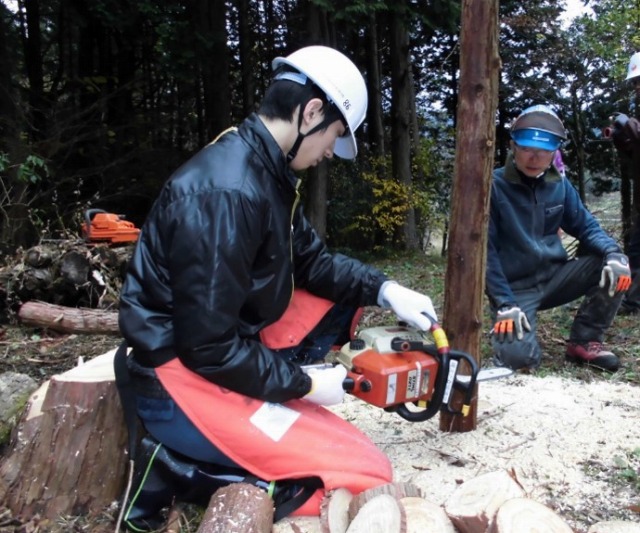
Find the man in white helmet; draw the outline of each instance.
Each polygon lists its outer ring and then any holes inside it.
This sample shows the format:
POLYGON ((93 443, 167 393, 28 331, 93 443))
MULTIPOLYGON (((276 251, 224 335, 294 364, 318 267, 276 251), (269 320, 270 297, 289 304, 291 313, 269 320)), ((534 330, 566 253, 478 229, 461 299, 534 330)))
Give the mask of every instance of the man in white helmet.
MULTIPOLYGON (((623 172, 627 172, 634 188, 640 186, 640 51, 631 57, 628 67, 626 81, 633 89, 630 108, 632 112, 630 116, 620 113, 616 114, 611 130, 613 143, 617 150, 623 172)), ((627 250, 632 274, 632 285, 622 301, 620 312, 627 314, 640 314, 640 206, 635 206, 633 229, 627 250)))
POLYGON ((328 47, 311 46, 274 60, 274 79, 257 111, 236 128, 229 129, 185 163, 167 181, 143 226, 121 293, 119 324, 132 353, 125 366, 133 383, 137 413, 150 436, 143 440, 131 497, 125 504, 125 522, 135 528, 153 527, 160 510, 175 498, 207 503, 209 495, 225 481, 210 465, 237 469, 237 480, 250 475, 271 490, 276 482, 276 510, 285 515, 302 502, 287 507, 281 503, 302 487, 312 487, 311 513, 318 513, 318 491, 352 484, 353 492, 392 480, 388 459, 351 425, 320 407, 342 403, 346 370, 341 366, 308 371, 300 366, 322 361, 331 346, 347 342, 357 309, 369 305, 389 306, 401 320, 427 331, 436 317, 430 298, 395 283, 378 270, 346 256, 329 252, 305 217, 299 204, 297 171, 305 170, 334 155, 351 160, 357 153, 355 131, 363 122, 367 106, 366 86, 360 71, 346 56, 328 47), (289 490, 278 495, 278 487, 289 490))
POLYGON ((540 365, 542 353, 536 337, 536 317, 539 310, 554 308, 584 296, 571 328, 565 355, 567 361, 608 371, 616 371, 619 367, 619 359, 603 346, 604 333, 611 324, 630 281, 628 262, 617 243, 607 235, 581 201, 577 191, 553 164, 554 155, 566 138, 565 128, 556 113, 545 104, 526 108, 516 119, 511 128, 511 150, 504 167, 495 169, 491 195, 486 282, 486 289, 495 322, 492 332, 492 345, 495 364, 516 369, 535 369, 540 365), (570 260, 559 236, 559 229, 579 240, 583 254, 570 260))

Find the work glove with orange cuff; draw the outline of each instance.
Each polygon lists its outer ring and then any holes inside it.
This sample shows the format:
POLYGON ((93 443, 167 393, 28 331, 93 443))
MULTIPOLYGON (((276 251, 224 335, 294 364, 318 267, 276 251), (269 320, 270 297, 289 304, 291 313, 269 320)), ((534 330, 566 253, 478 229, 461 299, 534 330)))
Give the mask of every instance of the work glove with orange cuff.
POLYGON ((343 383, 347 375, 347 371, 345 367, 340 365, 329 368, 311 368, 305 371, 311 377, 312 383, 312 388, 303 398, 319 405, 328 406, 339 404, 343 401, 345 393, 343 383))
POLYGON ((493 333, 499 342, 503 342, 508 339, 509 343, 513 341, 513 333, 515 329, 517 339, 521 340, 524 334, 524 330, 530 331, 531 327, 525 313, 518 306, 504 306, 497 311, 496 322, 493 329, 493 333))
POLYGON ((617 293, 627 291, 631 284, 631 275, 628 258, 625 254, 616 252, 607 254, 601 276, 599 287, 603 288, 608 285, 608 293, 611 298, 617 293))
POLYGON ((437 316, 431 299, 427 296, 407 288, 393 281, 386 281, 381 287, 378 298, 378 302, 381 307, 390 307, 401 321, 403 321, 419 330, 425 331, 429 331, 433 323, 437 321, 437 316))

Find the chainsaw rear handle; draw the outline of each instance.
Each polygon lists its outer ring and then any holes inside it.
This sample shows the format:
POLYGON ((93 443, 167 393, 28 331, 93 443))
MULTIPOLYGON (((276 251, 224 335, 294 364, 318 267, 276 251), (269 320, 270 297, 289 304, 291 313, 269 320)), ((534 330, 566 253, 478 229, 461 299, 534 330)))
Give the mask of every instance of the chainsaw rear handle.
POLYGON ((478 366, 474 358, 465 352, 450 349, 446 334, 439 324, 425 313, 432 322, 431 333, 436 343, 436 348, 419 342, 412 342, 400 338, 392 340, 391 346, 402 351, 418 349, 438 359, 438 371, 434 387, 434 392, 426 408, 421 411, 414 411, 409 409, 406 404, 399 405, 395 410, 400 416, 411 422, 419 422, 427 420, 441 410, 454 414, 460 414, 464 416, 468 414, 474 391, 478 370, 478 366), (470 365, 471 373, 469 381, 465 383, 458 382, 455 378, 461 360, 465 361, 470 365), (451 391, 453 387, 464 392, 464 402, 462 410, 456 410, 451 407, 452 396, 451 391), (451 364, 452 360, 456 363, 453 368, 451 364))
POLYGON ((101 209, 96 208, 92 208, 85 211, 85 219, 86 231, 85 240, 90 240, 91 234, 91 222, 94 215, 100 213, 106 213, 106 211, 101 209))

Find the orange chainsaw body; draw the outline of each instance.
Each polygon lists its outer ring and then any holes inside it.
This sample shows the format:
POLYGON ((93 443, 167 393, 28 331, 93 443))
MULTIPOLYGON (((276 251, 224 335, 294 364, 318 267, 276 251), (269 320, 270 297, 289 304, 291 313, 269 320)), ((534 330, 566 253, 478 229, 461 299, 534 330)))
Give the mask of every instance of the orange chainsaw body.
POLYGON ((429 400, 433 394, 438 370, 438 361, 432 356, 422 351, 410 351, 396 352, 390 350, 389 345, 391 339, 398 336, 405 337, 411 333, 404 327, 376 327, 364 331, 359 344, 352 342, 344 346, 338 356, 339 361, 347 368, 349 377, 353 379, 354 385, 351 394, 373 405, 384 408, 401 404, 429 400))
POLYGON ((140 231, 133 223, 123 220, 118 214, 103 212, 97 212, 92 218, 88 216, 86 221, 82 226, 83 237, 89 242, 107 242, 115 244, 135 242, 138 238, 140 231))

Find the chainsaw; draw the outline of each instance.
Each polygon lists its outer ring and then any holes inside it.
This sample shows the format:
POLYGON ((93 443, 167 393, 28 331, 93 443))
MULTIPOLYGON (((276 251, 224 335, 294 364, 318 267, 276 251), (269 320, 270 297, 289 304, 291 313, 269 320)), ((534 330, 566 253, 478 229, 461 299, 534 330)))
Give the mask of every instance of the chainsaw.
POLYGON ((85 213, 85 221, 82 227, 83 238, 89 243, 105 242, 111 244, 121 244, 135 242, 138 238, 140 231, 133 223, 123 220, 124 216, 106 212, 101 209, 88 209, 85 213))
MULTIPOLYGON (((445 332, 437 323, 433 323, 430 331, 436 344, 428 343, 424 333, 406 326, 373 327, 362 330, 355 339, 344 345, 337 355, 337 362, 347 368, 347 376, 342 386, 348 393, 368 403, 390 412, 395 412, 404 419, 413 422, 425 421, 441 411, 464 416, 468 415, 476 383, 502 378, 514 374, 511 369, 501 367, 480 369, 474 357, 466 352, 450 349, 445 332), (458 410, 452 407, 452 393, 455 389, 463 393, 463 406, 458 410), (466 362, 469 374, 459 374, 460 362, 466 362)), ((306 367, 332 366, 328 363, 306 367)))

